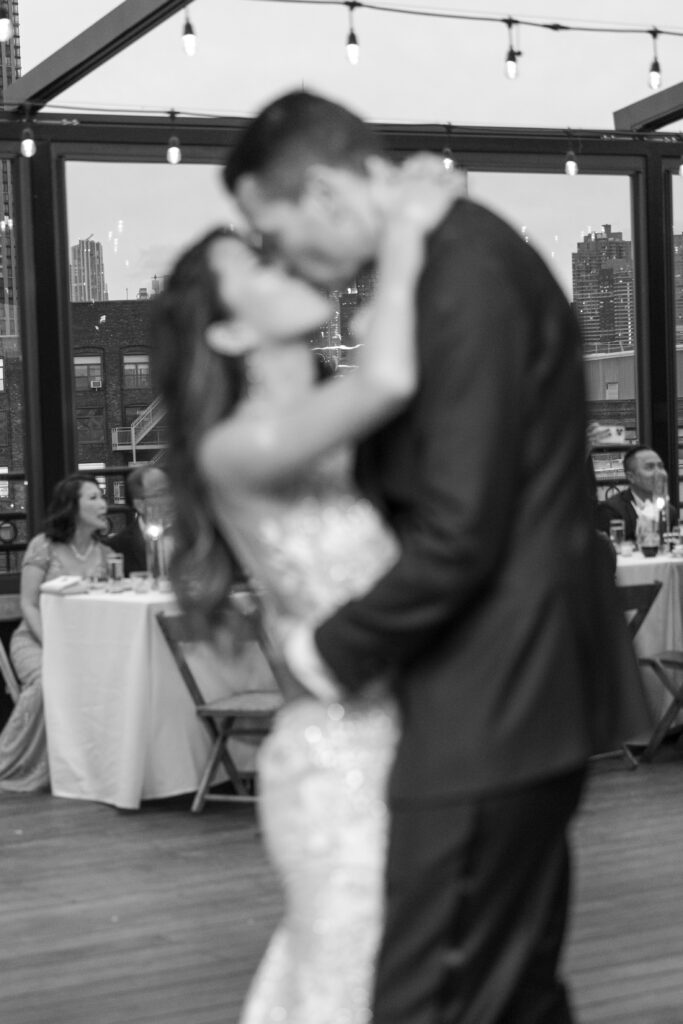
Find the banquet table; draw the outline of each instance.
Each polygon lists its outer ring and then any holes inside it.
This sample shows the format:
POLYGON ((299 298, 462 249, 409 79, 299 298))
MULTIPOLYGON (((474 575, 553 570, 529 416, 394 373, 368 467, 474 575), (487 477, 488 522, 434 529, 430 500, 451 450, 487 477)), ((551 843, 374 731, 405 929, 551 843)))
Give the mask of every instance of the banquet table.
MULTIPOLYGON (((662 587, 635 638, 636 651, 641 656, 651 655, 664 650, 683 650, 683 558, 670 555, 661 555, 646 557, 637 552, 632 555, 618 557, 616 579, 617 585, 632 585, 661 581, 662 587)), ((646 672, 643 679, 647 697, 654 717, 659 718, 670 702, 670 696, 651 673, 646 672)))
MULTIPOLYGON (((43 633, 43 684, 48 753, 52 793, 57 796, 102 801, 123 809, 137 809, 142 800, 168 797, 195 791, 210 750, 209 736, 196 715, 193 704, 155 618, 158 612, 176 610, 175 598, 170 594, 151 591, 146 593, 94 591, 84 594, 41 594, 43 633)), ((201 678, 205 699, 212 700, 226 693, 226 671, 206 671, 201 678)))

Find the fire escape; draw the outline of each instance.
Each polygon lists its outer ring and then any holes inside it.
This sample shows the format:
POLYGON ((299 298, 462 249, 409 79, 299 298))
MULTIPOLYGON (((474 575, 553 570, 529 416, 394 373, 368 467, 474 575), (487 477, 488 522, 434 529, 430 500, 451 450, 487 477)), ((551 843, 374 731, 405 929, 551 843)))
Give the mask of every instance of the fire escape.
POLYGON ((131 451, 131 463, 138 462, 137 453, 141 451, 156 450, 156 454, 147 461, 158 462, 163 456, 166 445, 166 429, 162 423, 165 413, 161 398, 157 397, 143 412, 139 414, 129 427, 116 427, 112 429, 112 450, 117 451, 131 451))

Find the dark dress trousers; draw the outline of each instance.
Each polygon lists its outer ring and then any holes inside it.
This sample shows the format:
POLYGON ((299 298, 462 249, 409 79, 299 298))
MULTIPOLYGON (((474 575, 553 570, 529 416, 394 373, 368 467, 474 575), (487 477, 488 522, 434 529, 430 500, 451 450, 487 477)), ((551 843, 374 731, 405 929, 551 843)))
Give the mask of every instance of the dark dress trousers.
POLYGON ((358 483, 395 529, 402 545, 399 560, 367 595, 344 606, 315 632, 321 655, 348 689, 354 692, 375 676, 392 672, 403 714, 403 732, 390 785, 391 819, 386 927, 377 974, 374 1024, 504 1024, 563 1024, 572 1018, 555 969, 563 933, 568 881, 566 826, 577 804, 587 758, 642 730, 646 720, 638 672, 608 567, 599 550, 586 474, 582 352, 578 326, 557 283, 531 247, 500 219, 475 203, 460 200, 432 237, 418 293, 419 392, 407 410, 361 446, 357 464, 358 483))
POLYGON ((124 558, 124 571, 126 576, 135 571, 144 571, 147 567, 145 541, 137 519, 131 522, 116 534, 107 539, 106 543, 116 552, 123 554, 124 558))
MULTIPOLYGON (((625 524, 625 539, 635 541, 637 514, 633 505, 633 496, 631 490, 627 488, 600 503, 597 510, 598 520, 598 528, 608 534, 610 521, 614 519, 623 519, 625 524)), ((675 526, 678 522, 678 512, 673 506, 669 504, 670 521, 675 526)))

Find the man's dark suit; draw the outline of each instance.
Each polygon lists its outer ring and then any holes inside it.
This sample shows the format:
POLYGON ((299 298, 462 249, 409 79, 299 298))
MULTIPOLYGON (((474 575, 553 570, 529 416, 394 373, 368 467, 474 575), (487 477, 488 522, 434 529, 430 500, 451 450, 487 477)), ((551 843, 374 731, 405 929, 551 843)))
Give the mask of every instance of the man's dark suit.
MULTIPOLYGON (((609 534, 609 524, 612 519, 623 519, 625 524, 625 539, 634 541, 636 532, 637 516, 633 503, 633 496, 631 490, 627 488, 600 503, 597 510, 598 522, 598 528, 609 534)), ((675 525, 678 521, 678 514, 675 508, 670 505, 671 524, 675 525)))
POLYGON ((345 606, 315 633, 319 651, 341 681, 352 691, 394 667, 405 725, 390 786, 392 830, 389 855, 387 923, 377 976, 375 1023, 548 1024, 572 1019, 554 969, 563 934, 568 875, 565 831, 579 797, 586 761, 592 752, 608 749, 643 726, 639 676, 605 561, 598 554, 586 477, 582 352, 577 325, 557 284, 531 247, 497 217, 471 202, 461 201, 432 238, 418 296, 419 392, 407 411, 360 447, 358 481, 400 535, 402 553, 396 565, 366 596, 345 606), (633 705, 619 697, 632 686, 633 705))
POLYGON ((115 551, 124 555, 124 571, 126 576, 135 571, 143 571, 147 568, 145 540, 139 525, 139 521, 135 519, 113 536, 107 539, 107 544, 115 551))

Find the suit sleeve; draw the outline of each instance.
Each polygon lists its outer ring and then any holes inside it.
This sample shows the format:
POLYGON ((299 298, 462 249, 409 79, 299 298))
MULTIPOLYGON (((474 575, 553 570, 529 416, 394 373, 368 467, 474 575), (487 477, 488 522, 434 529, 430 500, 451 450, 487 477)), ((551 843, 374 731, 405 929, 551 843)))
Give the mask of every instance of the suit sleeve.
POLYGON ((496 250, 479 245, 464 247, 449 239, 444 252, 435 252, 435 274, 430 268, 421 287, 420 307, 428 313, 420 318, 421 386, 413 413, 418 449, 410 521, 402 525, 400 559, 367 595, 344 606, 315 632, 315 641, 324 660, 343 684, 352 690, 393 664, 404 664, 422 652, 444 626, 476 598, 492 576, 506 544, 520 475, 520 451, 524 416, 524 378, 532 315, 513 274, 506 274, 496 250))

